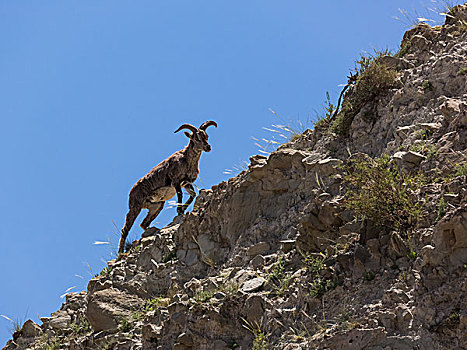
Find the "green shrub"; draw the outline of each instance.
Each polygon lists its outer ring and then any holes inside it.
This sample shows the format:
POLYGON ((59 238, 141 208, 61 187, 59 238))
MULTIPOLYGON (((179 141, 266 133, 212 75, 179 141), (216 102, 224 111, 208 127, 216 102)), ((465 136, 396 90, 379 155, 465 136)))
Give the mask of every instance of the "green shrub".
POLYGON ((87 319, 83 316, 78 316, 78 317, 74 323, 72 323, 70 327, 73 333, 78 334, 83 334, 89 332, 87 331, 91 331, 91 327, 87 319))
POLYGON ((175 250, 172 250, 165 254, 164 254, 161 260, 162 263, 166 263, 170 261, 175 261, 179 258, 177 258, 175 250))
POLYGON ((326 92, 326 99, 323 106, 324 116, 325 117, 318 116, 317 121, 313 122, 313 126, 314 130, 327 130, 329 127, 331 120, 331 118, 334 112, 336 107, 331 103, 329 92, 326 92))
POLYGON ((198 303, 203 303, 208 301, 212 298, 215 293, 215 291, 213 290, 200 290, 196 292, 194 296, 194 300, 198 303))
POLYGON ((368 282, 373 280, 375 277, 375 273, 372 271, 367 271, 363 273, 362 277, 364 281, 368 281, 368 282))
POLYGON ((245 319, 242 318, 245 324, 243 326, 251 332, 253 336, 254 337, 253 342, 252 350, 267 350, 268 346, 267 335, 264 330, 262 324, 259 323, 255 321, 256 322, 249 322, 245 319))
POLYGON ((429 91, 433 90, 433 86, 431 82, 428 80, 424 80, 421 85, 421 88, 424 90, 431 90, 429 91))
POLYGON ((447 210, 447 204, 443 196, 442 196, 439 201, 438 204, 437 208, 438 208, 437 216, 436 221, 438 221, 446 214, 447 210))
POLYGON ((268 281, 272 286, 272 290, 271 294, 282 296, 288 288, 291 282, 291 278, 285 271, 285 262, 283 258, 280 258, 274 266, 270 273, 268 275, 268 281))
POLYGON ((49 334, 45 334, 41 337, 39 345, 39 349, 44 350, 56 350, 61 349, 63 348, 61 342, 59 338, 55 336, 50 336, 49 334))
POLYGON ((416 260, 416 259, 418 256, 417 252, 413 251, 415 250, 410 250, 410 251, 407 256, 410 260, 416 260))
POLYGON ((144 310, 145 312, 149 312, 155 310, 160 307, 164 307, 168 305, 170 303, 170 299, 169 298, 159 297, 155 297, 157 298, 146 299, 145 304, 144 310))
POLYGON ((305 264, 307 269, 311 275, 312 279, 310 284, 310 288, 309 295, 314 298, 319 298, 323 296, 326 292, 331 290, 335 288, 337 284, 334 280, 326 279, 321 276, 321 272, 324 267, 324 261, 326 257, 324 254, 320 253, 320 256, 313 256, 310 254, 304 254, 302 260, 305 264))
POLYGON ((351 124, 356 114, 361 110, 363 106, 388 90, 399 86, 397 71, 380 62, 382 57, 391 53, 388 51, 379 52, 375 51, 374 55, 362 56, 356 62, 354 71, 357 75, 354 85, 347 93, 342 104, 342 107, 331 126, 331 130, 337 134, 342 135, 346 135, 351 124))
POLYGON ((410 145, 409 150, 415 152, 419 153, 427 157, 427 159, 431 159, 435 157, 439 154, 439 152, 435 145, 432 144, 425 141, 426 142, 421 142, 414 144, 410 145))
POLYGON ((130 321, 126 318, 125 317, 120 320, 119 328, 118 326, 119 331, 124 332, 128 332, 132 329, 132 325, 130 321))
POLYGON ((384 155, 380 158, 372 159, 368 157, 348 160, 348 164, 343 166, 344 174, 344 182, 350 185, 345 195, 345 208, 352 210, 357 218, 370 220, 378 225, 390 227, 396 229, 408 229, 416 224, 421 212, 422 202, 416 199, 414 193, 421 188, 424 179, 419 175, 404 174, 396 165, 391 162, 389 156, 384 155))
POLYGON ((454 171, 455 176, 467 176, 467 162, 463 162, 465 163, 458 164, 455 166, 454 171))

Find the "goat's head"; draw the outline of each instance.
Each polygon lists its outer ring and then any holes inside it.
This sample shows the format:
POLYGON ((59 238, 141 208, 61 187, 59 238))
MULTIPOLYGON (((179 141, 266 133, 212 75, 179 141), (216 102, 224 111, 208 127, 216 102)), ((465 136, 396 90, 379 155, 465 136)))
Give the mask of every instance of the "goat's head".
POLYGON ((205 121, 198 129, 190 124, 184 124, 177 129, 175 133, 183 129, 189 129, 192 133, 185 132, 185 134, 193 143, 195 149, 207 152, 211 151, 211 147, 208 142, 208 136, 206 132, 207 127, 212 126, 217 127, 217 123, 213 121, 205 121))

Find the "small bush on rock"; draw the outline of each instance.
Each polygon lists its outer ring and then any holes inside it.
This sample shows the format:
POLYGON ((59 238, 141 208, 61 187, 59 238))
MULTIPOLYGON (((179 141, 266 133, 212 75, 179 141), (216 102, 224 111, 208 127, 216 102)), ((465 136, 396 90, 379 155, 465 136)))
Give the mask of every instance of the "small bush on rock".
POLYGON ((388 156, 384 155, 380 158, 372 159, 368 157, 364 158, 352 159, 344 167, 344 181, 350 186, 345 195, 345 206, 354 212, 357 218, 370 220, 378 225, 390 227, 394 229, 405 230, 414 226, 420 216, 423 203, 416 198, 416 193, 420 188, 424 179, 419 175, 404 174, 392 161, 388 156))
POLYGON ((399 86, 398 75, 396 70, 381 62, 381 58, 390 54, 390 51, 375 51, 374 54, 366 56, 362 55, 356 62, 354 71, 357 75, 354 85, 349 90, 343 102, 341 110, 331 125, 331 130, 337 134, 343 135, 347 134, 349 128, 355 116, 362 108, 366 104, 389 89, 399 86))
POLYGON ((455 176, 467 176, 467 162, 465 162, 461 164, 457 164, 455 168, 455 176))
POLYGON ((324 261, 326 257, 324 254, 320 253, 320 256, 314 256, 310 254, 303 254, 303 260, 312 278, 310 285, 309 295, 314 298, 319 298, 323 296, 326 292, 331 290, 335 288, 337 284, 336 282, 330 279, 323 278, 321 275, 321 272, 325 266, 324 261))
POLYGON ((119 327, 119 331, 124 332, 128 332, 132 329, 132 325, 130 321, 126 318, 122 318, 120 321, 119 327))
POLYGON ((272 270, 268 275, 268 281, 272 286, 272 290, 271 294, 282 296, 288 288, 291 282, 291 278, 285 271, 285 262, 282 257, 274 266, 272 270))
POLYGON ((245 324, 243 326, 251 332, 254 338, 253 341, 253 345, 252 350, 264 350, 268 349, 267 336, 263 328, 262 324, 261 324, 257 322, 249 322, 245 319, 242 319, 245 324))

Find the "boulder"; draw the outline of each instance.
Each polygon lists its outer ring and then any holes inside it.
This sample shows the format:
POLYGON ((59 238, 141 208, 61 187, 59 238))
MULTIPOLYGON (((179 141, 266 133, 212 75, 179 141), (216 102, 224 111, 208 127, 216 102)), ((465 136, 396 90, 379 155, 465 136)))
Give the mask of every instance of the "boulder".
POLYGON ((88 296, 86 312, 86 316, 92 328, 96 331, 103 331, 116 330, 118 327, 122 319, 130 319, 133 312, 144 308, 144 300, 132 294, 127 293, 114 288, 110 288, 104 290, 98 291, 88 296))

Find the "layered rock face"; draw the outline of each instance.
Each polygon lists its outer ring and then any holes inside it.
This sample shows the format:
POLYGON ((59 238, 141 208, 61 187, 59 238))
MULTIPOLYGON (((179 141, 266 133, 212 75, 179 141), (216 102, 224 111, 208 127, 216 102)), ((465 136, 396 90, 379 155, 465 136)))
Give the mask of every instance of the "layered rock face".
POLYGON ((363 94, 366 73, 362 72, 346 94, 341 112, 335 120, 328 120, 281 147, 269 156, 252 156, 248 170, 225 182, 199 193, 192 211, 159 231, 150 230, 125 253, 90 281, 86 292, 68 294, 62 308, 43 320, 41 327, 28 320, 3 349, 360 349, 462 349, 467 347, 467 186, 467 5, 453 8, 444 26, 436 27, 421 24, 405 34, 398 55, 378 57, 367 69, 380 69, 382 79, 392 79, 390 83, 370 80, 371 93, 363 94), (362 207, 374 212, 375 202, 352 203, 351 194, 361 190, 352 183, 352 173, 357 167, 386 157, 396 184, 381 199, 386 215, 384 220, 358 212, 362 207), (398 207, 390 200, 396 192, 413 207, 398 207))

